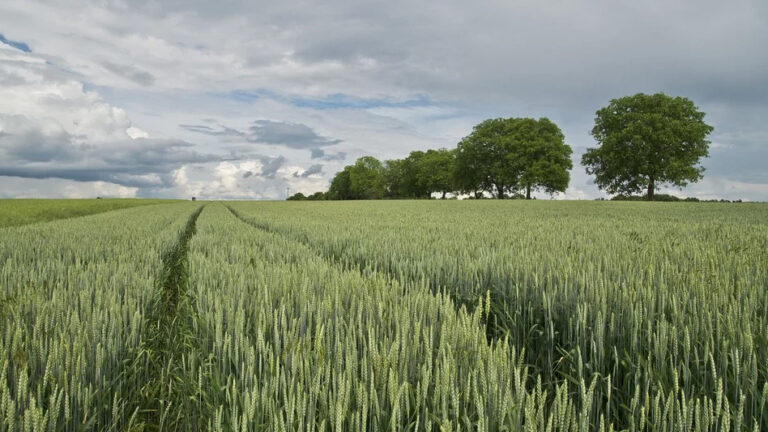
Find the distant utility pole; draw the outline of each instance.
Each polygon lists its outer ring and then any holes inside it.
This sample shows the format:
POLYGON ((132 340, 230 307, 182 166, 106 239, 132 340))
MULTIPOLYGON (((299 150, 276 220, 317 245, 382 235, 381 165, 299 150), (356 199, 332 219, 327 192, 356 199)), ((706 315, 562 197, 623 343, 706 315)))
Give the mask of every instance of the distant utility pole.
POLYGON ((290 187, 286 187, 286 198, 290 197, 290 187))

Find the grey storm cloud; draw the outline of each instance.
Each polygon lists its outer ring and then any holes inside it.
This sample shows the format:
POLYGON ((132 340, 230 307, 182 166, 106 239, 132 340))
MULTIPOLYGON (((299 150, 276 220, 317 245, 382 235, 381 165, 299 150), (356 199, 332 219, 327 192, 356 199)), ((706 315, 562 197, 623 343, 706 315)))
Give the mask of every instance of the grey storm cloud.
POLYGON ((306 178, 310 176, 311 175, 317 174, 321 174, 323 171, 323 165, 319 164, 314 164, 305 170, 300 175, 297 171, 292 175, 297 178, 306 178))
POLYGON ((338 144, 342 140, 335 139, 331 139, 318 135, 313 129, 306 125, 298 123, 283 122, 266 120, 257 120, 249 129, 252 134, 257 141, 271 144, 280 145, 296 149, 309 149, 338 144))
POLYGON ((155 83, 156 77, 150 73, 129 65, 121 65, 109 62, 102 63, 104 68, 113 73, 136 83, 142 86, 147 87, 151 86, 155 83))
POLYGON ((320 159, 326 161, 342 161, 346 159, 346 153, 344 152, 330 153, 326 153, 324 149, 320 148, 311 149, 311 159, 320 159))
POLYGON ((251 140, 248 134, 242 131, 233 128, 220 125, 213 127, 205 125, 181 124, 180 127, 188 131, 212 136, 241 138, 246 141, 251 141, 251 140))
POLYGON ((4 116, 0 115, 0 119, 4 117, 15 123, 17 127, 9 132, 5 131, 0 132, 0 153, 4 156, 2 161, 11 161, 24 163, 67 162, 74 160, 78 156, 80 146, 73 143, 73 136, 62 130, 45 133, 41 130, 25 124, 26 119, 21 116, 4 116))
MULTIPOLYGON (((456 0, 434 2, 337 0, 330 2, 311 1, 298 8, 277 2, 250 9, 241 1, 211 3, 203 0, 157 2, 150 0, 131 2, 130 9, 149 11, 156 20, 177 14, 181 4, 188 13, 183 18, 175 16, 174 24, 197 28, 213 28, 223 41, 240 40, 242 49, 236 53, 246 67, 274 66, 285 60, 307 67, 318 66, 318 72, 276 80, 290 88, 329 88, 328 93, 428 94, 434 98, 486 103, 516 101, 551 106, 599 100, 639 90, 664 89, 685 89, 689 95, 754 97, 759 92, 742 90, 766 89, 768 57, 759 54, 768 35, 768 3, 762 0, 737 0, 737 5, 713 0, 679 1, 652 0, 641 3, 582 0, 567 2, 484 2, 480 4, 456 0), (228 28, 233 17, 247 17, 248 27, 228 28), (321 64, 339 64, 332 74, 322 72, 321 64), (286 29, 275 37, 275 29, 286 29)), ((223 44, 202 39, 197 42, 220 50, 223 44)), ((130 10, 116 2, 116 14, 130 10)))
POLYGON ((262 167, 260 175, 265 178, 270 179, 274 179, 278 170, 284 165, 286 161, 285 157, 281 155, 277 157, 263 157, 259 160, 262 164, 262 167))
POLYGON ((764 134, 762 141, 757 136, 749 141, 739 143, 738 139, 733 140, 737 143, 726 147, 715 146, 709 149, 710 156, 702 162, 706 169, 704 175, 716 175, 743 182, 768 184, 768 170, 765 165, 768 160, 768 134, 764 134), (734 167, 739 167, 735 171, 734 167))
POLYGON ((341 143, 340 139, 331 139, 320 135, 313 129, 305 124, 279 121, 263 120, 257 120, 245 131, 221 125, 216 126, 183 124, 179 126, 186 130, 212 136, 224 137, 234 141, 240 140, 249 142, 282 146, 294 149, 309 149, 313 150, 341 143))
POLYGON ((3 123, 13 125, 0 132, 0 176, 11 176, 27 178, 58 178, 81 181, 107 181, 125 186, 142 187, 152 187, 172 184, 171 172, 185 164, 218 161, 220 156, 199 153, 193 149, 194 145, 185 141, 166 139, 129 138, 103 143, 83 142, 83 137, 74 136, 62 130, 53 132, 45 131, 36 123, 21 116, 0 116, 3 123))

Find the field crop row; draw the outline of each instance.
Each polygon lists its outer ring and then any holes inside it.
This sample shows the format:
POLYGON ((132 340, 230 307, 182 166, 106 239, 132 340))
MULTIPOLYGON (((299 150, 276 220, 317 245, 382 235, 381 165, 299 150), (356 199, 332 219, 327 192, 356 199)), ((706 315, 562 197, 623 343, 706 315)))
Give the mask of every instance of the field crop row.
POLYGON ((404 286, 381 275, 366 276, 331 265, 301 243, 245 225, 222 206, 211 206, 202 214, 190 251, 190 285, 196 288, 197 317, 206 317, 198 338, 202 355, 216 360, 199 374, 207 374, 224 389, 211 399, 218 407, 212 423, 204 426, 217 430, 441 430, 473 429, 490 430, 522 425, 525 407, 541 405, 541 394, 528 395, 518 387, 526 373, 514 349, 504 342, 488 343, 483 330, 483 309, 457 311, 448 297, 431 293, 426 286, 404 286))
POLYGON ((89 430, 125 430, 138 415, 131 405, 147 380, 149 371, 131 370, 149 332, 159 295, 157 282, 163 278, 163 255, 173 247, 194 207, 190 203, 130 209, 86 217, 21 227, 0 229, 0 385, 0 431, 89 430))
POLYGON ((16 226, 95 214, 104 212, 140 206, 178 202, 174 200, 150 199, 24 199, 0 199, 0 228, 12 226, 16 226))
POLYGON ((427 285, 470 308, 488 293, 491 299, 487 332, 490 339, 504 339, 519 350, 525 349, 525 363, 531 366, 530 389, 539 381, 551 396, 566 382, 571 384, 570 396, 578 407, 592 404, 591 424, 598 425, 602 417, 618 428, 662 430, 673 425, 718 429, 727 421, 737 429, 768 429, 768 289, 767 213, 765 206, 645 206, 635 203, 392 202, 388 203, 303 203, 299 206, 232 204, 233 211, 254 225, 303 243, 331 262, 366 273, 377 272, 405 284, 427 285), (589 401, 578 390, 581 380, 599 380, 589 401), (717 417, 727 412, 729 420, 717 417))
POLYGON ((63 221, 0 230, 0 431, 86 430, 339 431, 355 430, 606 431, 768 431, 768 208, 760 205, 649 205, 639 203, 467 202, 423 202, 307 203, 187 203, 131 209, 63 221))

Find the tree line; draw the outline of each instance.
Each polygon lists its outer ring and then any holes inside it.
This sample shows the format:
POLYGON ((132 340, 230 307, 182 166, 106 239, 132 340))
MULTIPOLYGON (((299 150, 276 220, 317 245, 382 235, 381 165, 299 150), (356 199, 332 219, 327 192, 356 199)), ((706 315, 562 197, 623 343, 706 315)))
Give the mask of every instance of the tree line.
POLYGON ((455 190, 455 151, 445 149, 433 150, 424 151, 412 151, 406 158, 389 160, 382 162, 372 156, 365 156, 358 159, 353 165, 349 165, 335 175, 327 192, 318 192, 305 197, 300 192, 289 198, 289 200, 315 200, 332 199, 341 200, 393 198, 408 199, 430 198, 433 192, 442 193, 442 197, 455 190))
MULTIPOLYGON (((308 196, 298 193, 287 199, 292 200, 340 200, 402 198, 428 198, 437 193, 444 199, 448 193, 468 195, 477 198, 489 195, 498 198, 532 198, 532 192, 541 191, 551 194, 567 190, 573 165, 571 158, 572 151, 559 127, 547 118, 497 118, 483 121, 453 149, 413 151, 405 158, 382 161, 370 156, 364 156, 334 175, 327 192, 318 192, 308 196)), ((705 139, 714 129, 703 121, 704 115, 688 98, 668 96, 662 93, 650 95, 640 94, 611 100, 609 105, 597 111, 591 134, 599 145, 587 150, 580 161, 588 174, 594 175, 596 185, 611 194, 630 196, 645 192, 640 198, 654 201, 655 190, 664 185, 681 187, 702 178, 704 169, 699 164, 701 158, 708 156, 709 141, 705 139)))

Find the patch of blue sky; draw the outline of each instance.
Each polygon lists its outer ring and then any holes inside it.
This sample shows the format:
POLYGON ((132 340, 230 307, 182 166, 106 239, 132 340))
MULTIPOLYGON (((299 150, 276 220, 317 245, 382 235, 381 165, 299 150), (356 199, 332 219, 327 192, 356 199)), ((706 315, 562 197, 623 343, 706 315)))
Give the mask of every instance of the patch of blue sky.
POLYGON ((238 102, 249 103, 261 98, 274 100, 292 105, 296 107, 323 110, 346 109, 404 108, 433 106, 437 105, 426 96, 420 95, 410 99, 395 101, 383 98, 362 98, 340 93, 333 94, 321 97, 305 97, 282 94, 265 89, 239 89, 218 95, 238 102))
POLYGON ((26 43, 18 41, 11 40, 6 38, 1 32, 0 35, 0 43, 3 43, 17 49, 26 53, 30 53, 31 51, 30 47, 26 43))
POLYGON ((416 98, 400 101, 394 101, 385 99, 371 98, 360 98, 341 93, 337 93, 320 98, 305 98, 297 97, 288 99, 290 103, 295 106, 322 110, 341 109, 368 109, 388 107, 403 108, 431 106, 435 104, 426 96, 417 96, 416 98))
POLYGON ((228 93, 226 96, 234 100, 247 103, 266 96, 262 90, 235 90, 228 93))

